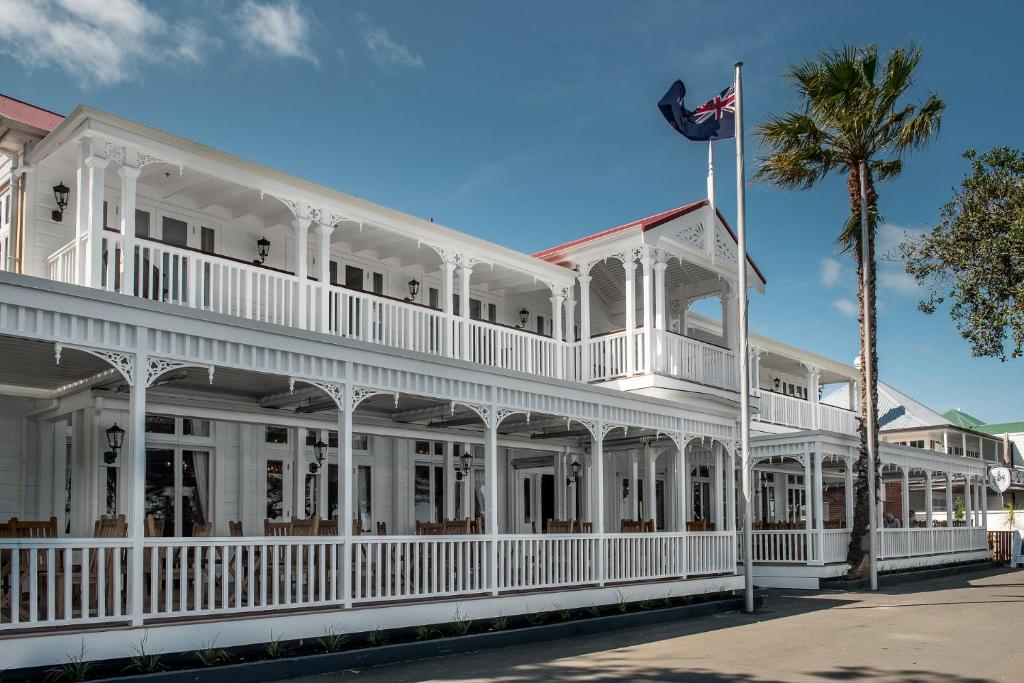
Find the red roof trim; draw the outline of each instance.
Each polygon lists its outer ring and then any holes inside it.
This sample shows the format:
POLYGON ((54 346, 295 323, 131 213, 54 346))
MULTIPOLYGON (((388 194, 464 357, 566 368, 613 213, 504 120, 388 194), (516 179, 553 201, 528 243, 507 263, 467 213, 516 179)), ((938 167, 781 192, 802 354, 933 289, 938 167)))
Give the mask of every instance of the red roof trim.
POLYGON ((676 218, 689 213, 708 204, 708 200, 704 199, 696 202, 669 210, 615 227, 556 246, 533 254, 534 257, 550 261, 550 256, 597 239, 633 228, 640 227, 643 232, 650 230, 676 218))
MULTIPOLYGON (((567 250, 616 233, 639 227, 644 232, 653 229, 679 217, 692 212, 709 204, 707 198, 692 203, 656 214, 565 243, 533 254, 534 257, 549 261, 556 262, 554 257, 567 250)), ((717 216, 734 241, 737 241, 736 235, 722 214, 716 209, 717 216)), ((747 260, 763 284, 767 283, 766 278, 748 253, 747 260)))
POLYGON ((64 120, 63 116, 56 113, 26 102, 0 94, 0 116, 49 132, 55 128, 64 120))

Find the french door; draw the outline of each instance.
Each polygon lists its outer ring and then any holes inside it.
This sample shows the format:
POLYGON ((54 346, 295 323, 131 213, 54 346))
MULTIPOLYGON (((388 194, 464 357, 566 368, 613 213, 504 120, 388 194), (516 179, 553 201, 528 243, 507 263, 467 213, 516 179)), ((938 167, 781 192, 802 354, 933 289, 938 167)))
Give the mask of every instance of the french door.
POLYGON ((193 525, 210 522, 210 451, 177 447, 146 448, 146 490, 145 503, 146 513, 164 521, 163 535, 170 537, 191 536, 193 525))

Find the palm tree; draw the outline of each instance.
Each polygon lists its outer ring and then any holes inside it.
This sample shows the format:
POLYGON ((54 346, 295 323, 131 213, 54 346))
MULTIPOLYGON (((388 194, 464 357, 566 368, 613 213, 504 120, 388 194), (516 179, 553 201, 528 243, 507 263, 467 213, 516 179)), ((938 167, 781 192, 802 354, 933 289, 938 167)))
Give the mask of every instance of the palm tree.
MULTIPOLYGON (((884 64, 880 63, 876 46, 831 49, 800 65, 790 67, 786 78, 796 89, 802 104, 798 110, 772 117, 757 130, 765 153, 754 178, 788 189, 809 189, 832 174, 845 174, 851 211, 837 239, 841 251, 854 254, 860 283, 865 268, 872 286, 868 307, 872 332, 871 339, 864 339, 864 289, 859 286, 861 341, 861 359, 870 352, 877 378, 877 362, 874 289, 875 269, 874 237, 879 220, 875 183, 896 178, 903 169, 903 156, 910 150, 921 148, 938 133, 945 104, 934 93, 918 104, 901 101, 914 83, 914 71, 923 55, 917 47, 893 50, 884 64), (866 262, 861 258, 860 203, 860 162, 865 162, 869 229, 866 262)), ((860 569, 864 556, 861 543, 869 521, 867 478, 868 449, 866 427, 870 419, 875 426, 877 454, 877 413, 866 415, 866 391, 871 391, 877 406, 877 382, 868 388, 861 363, 860 455, 856 466, 855 509, 848 559, 854 571, 860 569)))

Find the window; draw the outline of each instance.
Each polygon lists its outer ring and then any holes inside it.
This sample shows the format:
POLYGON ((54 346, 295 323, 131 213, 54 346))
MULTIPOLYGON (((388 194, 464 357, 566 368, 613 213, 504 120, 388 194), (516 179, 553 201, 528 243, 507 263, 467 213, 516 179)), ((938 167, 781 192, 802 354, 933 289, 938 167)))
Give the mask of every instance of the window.
POLYGON ((497 306, 490 302, 487 306, 488 314, 487 320, 493 323, 497 321, 497 306))
POLYGON ((361 290, 363 289, 364 276, 362 269, 351 265, 345 265, 345 286, 351 288, 361 290))
POLYGON ((284 510, 284 466, 282 461, 268 459, 266 465, 266 518, 272 520, 282 519, 284 510))
POLYGON ((187 246, 187 238, 188 226, 186 222, 169 216, 162 216, 162 242, 175 246, 183 247, 187 246))
POLYGON ((383 274, 375 272, 372 274, 373 292, 378 295, 383 294, 384 285, 384 281, 383 274))
POLYGON ((164 536, 191 536, 193 525, 207 522, 209 518, 209 471, 210 451, 176 448, 146 448, 146 513, 164 520, 164 536))
POLYGON ((329 272, 330 284, 334 285, 338 285, 338 263, 332 260, 329 264, 329 272))
POLYGON ((171 416, 147 414, 145 422, 145 432, 153 434, 176 434, 176 429, 175 418, 171 416))
POLYGON ((150 213, 140 209, 136 209, 135 214, 135 229, 136 237, 145 238, 150 237, 150 213))
POLYGON ((439 303, 439 291, 437 288, 431 287, 428 293, 428 303, 431 308, 438 309, 440 308, 439 303))
POLYGON ((414 479, 414 516, 416 522, 436 522, 444 519, 443 503, 444 499, 444 484, 443 467, 426 464, 415 464, 414 479))
POLYGON ((540 334, 544 334, 546 329, 545 324, 545 320, 544 316, 538 315, 536 317, 536 331, 540 334))
POLYGON ((267 426, 265 432, 265 443, 272 444, 288 444, 288 430, 286 427, 274 426, 267 426))
POLYGON ((215 230, 211 228, 203 226, 201 229, 201 240, 200 249, 205 252, 214 253, 215 251, 215 230))
POLYGON ((361 520, 363 530, 370 530, 373 528, 372 505, 372 487, 371 466, 367 465, 358 465, 356 468, 355 479, 355 504, 356 506, 355 517, 361 520))
POLYGON ((477 320, 481 320, 481 301, 477 299, 470 298, 469 314, 471 319, 477 320))

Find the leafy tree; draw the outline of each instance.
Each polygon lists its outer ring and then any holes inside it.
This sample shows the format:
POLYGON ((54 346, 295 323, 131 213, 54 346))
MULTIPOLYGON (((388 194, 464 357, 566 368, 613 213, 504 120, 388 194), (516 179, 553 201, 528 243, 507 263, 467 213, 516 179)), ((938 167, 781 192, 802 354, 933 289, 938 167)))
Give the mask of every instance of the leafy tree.
POLYGON ((868 387, 861 369, 861 447, 856 469, 855 508, 848 558, 855 571, 863 560, 862 540, 869 523, 867 476, 868 452, 866 424, 875 424, 877 454, 877 410, 868 416, 864 392, 870 391, 877 407, 876 303, 874 294, 875 264, 874 240, 879 221, 875 183, 896 178, 903 171, 903 156, 909 151, 923 146, 938 133, 944 102, 932 93, 917 105, 903 100, 914 83, 914 72, 923 55, 918 48, 894 49, 882 64, 875 46, 860 47, 848 46, 823 52, 805 63, 790 67, 786 77, 796 90, 801 104, 797 109, 771 118, 757 130, 766 153, 754 178, 783 188, 808 190, 830 175, 845 175, 850 211, 837 240, 842 251, 853 254, 859 276, 865 272, 872 285, 867 307, 871 322, 872 337, 865 340, 864 302, 865 292, 859 287, 861 339, 861 359, 870 354, 875 370, 876 384, 868 387), (865 161, 869 232, 866 262, 861 257, 860 163, 865 161))
POLYGON ((927 295, 917 307, 925 313, 934 313, 941 304, 948 301, 950 315, 963 338, 969 342, 974 356, 998 357, 1002 360, 1021 357, 1024 350, 1024 153, 1002 146, 980 155, 972 148, 963 155, 971 164, 971 173, 965 176, 950 202, 942 207, 940 224, 920 237, 904 241, 899 247, 907 272, 926 288, 927 295))

